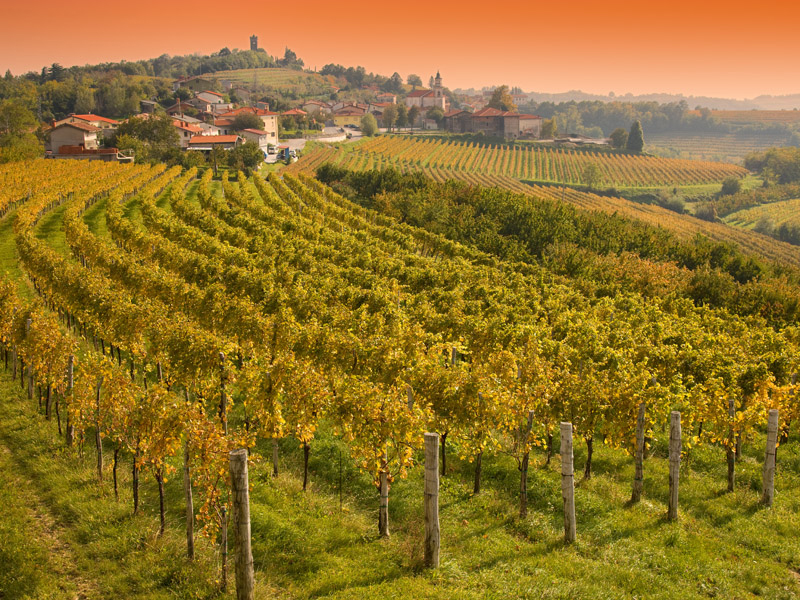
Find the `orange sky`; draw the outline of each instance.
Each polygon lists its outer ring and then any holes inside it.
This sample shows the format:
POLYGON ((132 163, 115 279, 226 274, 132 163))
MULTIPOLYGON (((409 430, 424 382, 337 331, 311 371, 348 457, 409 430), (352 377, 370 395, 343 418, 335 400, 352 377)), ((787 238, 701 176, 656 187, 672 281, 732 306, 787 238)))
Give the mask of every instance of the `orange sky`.
POLYGON ((250 33, 258 34, 260 43, 270 54, 281 54, 287 44, 312 68, 331 62, 362 66, 385 75, 417 73, 426 80, 438 67, 448 87, 476 87, 504 83, 521 86, 526 91, 556 92, 574 89, 597 93, 662 92, 742 98, 766 94, 800 93, 800 3, 765 0, 758 2, 727 1, 565 0, 544 3, 512 1, 500 2, 465 0, 455 3, 413 0, 399 2, 261 1, 226 0, 104 2, 85 0, 79 4, 53 0, 6 0, 0 25, 0 68, 17 74, 55 62, 65 65, 148 58, 163 54, 211 53, 225 46, 247 48, 250 33))

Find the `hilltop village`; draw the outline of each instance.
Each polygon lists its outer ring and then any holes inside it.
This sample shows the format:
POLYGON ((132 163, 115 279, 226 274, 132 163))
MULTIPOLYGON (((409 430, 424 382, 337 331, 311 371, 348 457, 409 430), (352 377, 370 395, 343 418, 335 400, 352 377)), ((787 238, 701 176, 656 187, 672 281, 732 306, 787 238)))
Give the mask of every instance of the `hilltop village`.
MULTIPOLYGON (((452 95, 445 87, 440 72, 430 78, 429 86, 414 85, 400 93, 387 92, 374 85, 364 85, 357 99, 339 98, 335 87, 329 98, 309 97, 299 98, 292 107, 279 111, 273 110, 269 102, 259 98, 256 70, 252 84, 225 78, 225 72, 178 78, 171 83, 175 102, 167 107, 151 98, 140 102, 140 112, 122 121, 99 114, 71 114, 64 118, 52 121, 47 128, 46 156, 53 158, 91 158, 128 162, 134 160, 133 153, 118 149, 118 134, 134 127, 163 128, 163 123, 169 122, 176 133, 167 137, 181 150, 208 153, 215 149, 230 150, 251 141, 268 161, 271 154, 290 159, 294 145, 281 143, 288 138, 318 139, 322 141, 342 141, 359 134, 365 117, 371 115, 379 129, 442 130, 454 133, 468 133, 509 140, 524 138, 536 139, 541 136, 543 119, 535 115, 489 106, 491 92, 481 96, 463 99, 458 108, 452 108, 452 95)), ((249 49, 258 51, 258 37, 252 35, 249 49)), ((516 94, 512 100, 525 100, 524 95, 516 94)))

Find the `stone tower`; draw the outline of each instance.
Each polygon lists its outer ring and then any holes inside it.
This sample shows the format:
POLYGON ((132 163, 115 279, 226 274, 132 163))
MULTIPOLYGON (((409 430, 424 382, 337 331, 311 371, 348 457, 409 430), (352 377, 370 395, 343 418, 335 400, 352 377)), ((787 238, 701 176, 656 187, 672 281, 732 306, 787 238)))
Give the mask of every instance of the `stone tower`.
POLYGON ((437 73, 434 80, 434 84, 433 89, 435 98, 438 99, 442 98, 444 94, 443 95, 442 79, 439 71, 437 69, 437 73))
POLYGON ((253 51, 258 50, 258 36, 254 35, 253 34, 250 38, 250 50, 253 51))

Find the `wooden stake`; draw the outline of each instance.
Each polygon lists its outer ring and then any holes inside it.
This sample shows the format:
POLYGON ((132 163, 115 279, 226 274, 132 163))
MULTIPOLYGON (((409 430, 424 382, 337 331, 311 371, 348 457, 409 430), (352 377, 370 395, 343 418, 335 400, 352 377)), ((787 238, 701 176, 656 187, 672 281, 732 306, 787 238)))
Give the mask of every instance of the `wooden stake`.
POLYGON ((439 486, 439 459, 438 455, 439 445, 439 435, 435 433, 424 433, 425 445, 424 499, 425 511, 425 539, 424 556, 425 566, 429 568, 438 568, 439 564, 440 536, 438 502, 439 486))
POLYGON ((776 408, 769 411, 766 451, 763 472, 763 490, 762 503, 768 508, 772 506, 774 498, 775 458, 776 454, 779 412, 776 408))
POLYGON ((573 451, 573 429, 571 423, 562 422, 560 425, 561 441, 562 485, 562 496, 564 509, 565 543, 573 543, 576 539, 576 522, 574 496, 574 474, 573 451))
POLYGON ((246 449, 232 450, 229 455, 233 506, 233 523, 236 549, 235 556, 236 591, 237 600, 254 600, 254 571, 251 542, 251 527, 250 520, 247 458, 248 454, 246 449))
POLYGON ((631 499, 631 503, 638 503, 641 499, 643 488, 643 468, 645 435, 645 423, 646 403, 642 402, 639 407, 636 430, 635 467, 635 474, 631 499))
POLYGON ((389 520, 389 508, 388 504, 389 498, 388 471, 388 458, 385 452, 383 460, 383 467, 379 475, 379 490, 380 494, 379 513, 379 535, 382 537, 390 537, 388 522, 389 520))
POLYGON ((677 411, 672 411, 671 415, 670 430, 669 455, 669 493, 668 516, 668 520, 677 520, 678 516, 678 502, 679 480, 681 453, 681 414, 677 411))
POLYGON ((527 445, 530 435, 532 429, 534 412, 529 410, 526 427, 520 441, 525 450, 520 465, 520 506, 519 515, 521 519, 527 518, 527 513, 528 495, 527 486, 529 462, 529 451, 527 445))
POLYGON ((272 454, 273 466, 273 472, 272 476, 277 477, 279 473, 278 463, 279 457, 279 446, 278 439, 276 436, 273 440, 273 450, 272 454))
POLYGON ((190 560, 194 558, 194 540, 193 529, 194 525, 193 502, 193 497, 191 481, 190 462, 190 451, 189 442, 187 438, 184 447, 184 462, 183 466, 184 476, 185 508, 186 527, 187 549, 187 555, 190 560))
POLYGON ((99 419, 100 417, 100 405, 101 391, 103 380, 102 375, 98 380, 96 395, 95 434, 95 438, 97 458, 97 470, 100 483, 103 481, 103 457, 101 435, 99 419))
POLYGON ((735 485, 735 468, 736 454, 734 446, 736 440, 735 435, 734 423, 735 419, 735 404, 733 399, 728 400, 728 413, 730 422, 728 439, 726 446, 727 470, 727 492, 733 492, 735 485))

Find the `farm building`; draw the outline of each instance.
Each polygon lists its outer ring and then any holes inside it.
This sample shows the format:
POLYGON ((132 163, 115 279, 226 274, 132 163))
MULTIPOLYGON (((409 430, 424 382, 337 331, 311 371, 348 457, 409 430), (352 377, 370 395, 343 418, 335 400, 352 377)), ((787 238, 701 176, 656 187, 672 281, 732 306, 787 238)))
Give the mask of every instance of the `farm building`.
POLYGON ((407 108, 414 106, 418 107, 423 112, 434 107, 438 107, 445 111, 447 110, 447 99, 444 93, 441 75, 437 72, 432 89, 417 89, 411 92, 406 96, 405 101, 407 108))
POLYGON ((522 137, 538 137, 541 130, 542 118, 538 116, 498 110, 494 108, 484 108, 475 112, 470 112, 463 110, 453 110, 445 113, 444 122, 445 129, 455 133, 481 133, 494 137, 502 137, 506 139, 516 139, 522 137))
POLYGON ((353 125, 360 126, 361 118, 366 114, 367 110, 364 108, 357 106, 346 106, 334 112, 333 117, 334 124, 338 127, 342 127, 346 125, 353 125))
POLYGON ((216 147, 224 150, 229 150, 234 148, 243 142, 242 138, 237 135, 219 135, 217 136, 209 135, 203 136, 195 136, 190 139, 188 145, 188 150, 205 151, 209 151, 216 147))
POLYGON ((101 128, 79 120, 72 122, 63 122, 55 126, 50 132, 50 147, 55 155, 60 153, 62 147, 81 147, 85 149, 94 149, 98 148, 98 136, 101 132, 101 128))

